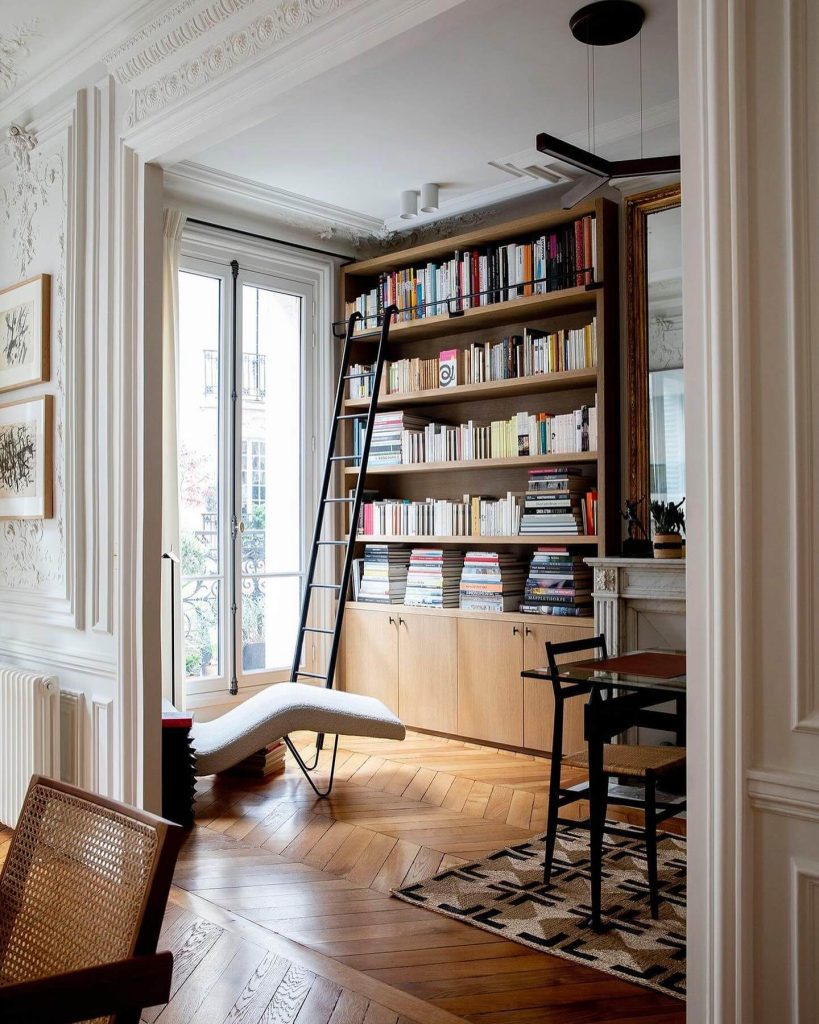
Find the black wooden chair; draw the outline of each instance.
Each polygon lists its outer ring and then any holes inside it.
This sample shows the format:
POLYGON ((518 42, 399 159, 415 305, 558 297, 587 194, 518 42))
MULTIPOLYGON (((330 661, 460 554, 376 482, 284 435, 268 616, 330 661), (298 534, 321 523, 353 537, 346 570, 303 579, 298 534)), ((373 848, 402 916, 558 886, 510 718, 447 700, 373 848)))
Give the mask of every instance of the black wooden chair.
MULTIPOLYGON (((659 913, 659 896, 657 870, 657 825, 686 809, 682 800, 657 801, 657 780, 673 773, 680 773, 685 765, 685 748, 678 746, 649 746, 625 744, 605 744, 603 762, 604 786, 603 819, 608 803, 643 810, 645 819, 643 833, 646 849, 651 914, 655 920, 659 913), (608 791, 610 777, 619 777, 644 787, 643 799, 620 796, 611 798, 608 791)), ((579 821, 559 817, 560 808, 588 797, 591 783, 580 788, 564 789, 561 785, 561 769, 563 765, 588 770, 588 751, 584 750, 563 755, 563 726, 565 701, 580 694, 588 695, 588 687, 562 680, 557 660, 561 655, 586 653, 602 661, 607 656, 605 639, 602 635, 586 639, 557 643, 546 642, 545 647, 554 695, 554 724, 544 866, 544 883, 550 885, 558 826, 588 827, 589 820, 579 821)), ((604 831, 634 839, 635 832, 605 822, 604 831)), ((640 725, 640 709, 636 709, 633 725, 640 725)))

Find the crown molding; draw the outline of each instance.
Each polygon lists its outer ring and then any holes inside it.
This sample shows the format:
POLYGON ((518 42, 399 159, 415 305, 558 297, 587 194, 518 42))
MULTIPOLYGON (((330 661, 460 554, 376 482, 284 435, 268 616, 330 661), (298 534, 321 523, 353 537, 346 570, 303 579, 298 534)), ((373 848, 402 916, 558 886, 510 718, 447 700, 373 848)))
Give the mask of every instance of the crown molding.
POLYGON ((323 240, 341 237, 357 246, 369 241, 383 230, 383 224, 379 219, 350 210, 246 179, 242 177, 185 161, 165 169, 165 192, 169 199, 191 205, 205 204, 242 212, 309 233, 323 240))

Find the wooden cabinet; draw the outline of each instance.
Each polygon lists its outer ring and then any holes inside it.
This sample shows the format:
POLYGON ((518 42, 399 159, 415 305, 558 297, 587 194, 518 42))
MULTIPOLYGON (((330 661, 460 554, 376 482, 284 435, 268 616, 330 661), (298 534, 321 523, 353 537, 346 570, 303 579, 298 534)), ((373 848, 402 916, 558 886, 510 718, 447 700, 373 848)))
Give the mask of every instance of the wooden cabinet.
POLYGON ((398 616, 395 610, 386 608, 374 610, 355 608, 348 608, 345 612, 344 629, 344 685, 346 690, 379 699, 395 714, 399 714, 398 649, 399 637, 398 616))
POLYGON ((523 666, 523 623, 511 621, 489 621, 477 619, 460 619, 458 623, 458 733, 463 736, 505 745, 518 746, 523 745, 523 681, 520 676, 523 666))
POLYGON ((399 715, 407 726, 454 734, 457 730, 457 666, 458 662, 457 621, 453 618, 433 614, 408 614, 402 610, 399 614, 398 679, 398 697, 399 715))
MULTIPOLYGON (((523 683, 523 745, 534 750, 551 751, 553 734, 554 710, 553 687, 548 679, 539 680, 525 679, 523 683)), ((586 638, 594 634, 591 624, 584 628, 557 623, 524 625, 524 667, 545 667, 546 659, 544 646, 546 641, 559 642, 586 638)), ((582 748, 584 744, 583 721, 583 708, 587 698, 579 696, 567 702, 564 708, 564 727, 563 750, 565 754, 582 748)), ((576 660, 576 655, 567 655, 558 660, 576 660)))

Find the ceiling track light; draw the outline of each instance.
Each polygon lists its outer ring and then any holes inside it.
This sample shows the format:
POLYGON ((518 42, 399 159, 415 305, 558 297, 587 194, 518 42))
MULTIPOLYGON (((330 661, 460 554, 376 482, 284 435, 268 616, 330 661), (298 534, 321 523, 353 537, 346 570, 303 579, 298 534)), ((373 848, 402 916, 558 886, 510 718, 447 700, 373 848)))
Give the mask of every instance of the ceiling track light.
POLYGON ((421 198, 420 209, 422 213, 429 213, 436 212, 439 208, 439 186, 435 183, 426 183, 421 186, 421 190, 420 194, 421 198))
POLYGON ((400 203, 401 207, 400 218, 406 220, 414 218, 418 215, 418 192, 415 190, 406 190, 401 192, 400 197, 400 203))

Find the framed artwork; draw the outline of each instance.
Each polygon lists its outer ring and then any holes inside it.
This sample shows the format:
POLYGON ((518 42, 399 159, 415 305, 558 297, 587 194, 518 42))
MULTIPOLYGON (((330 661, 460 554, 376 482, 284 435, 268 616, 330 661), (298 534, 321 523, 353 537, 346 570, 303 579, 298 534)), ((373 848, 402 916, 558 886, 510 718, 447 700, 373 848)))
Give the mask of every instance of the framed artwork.
POLYGON ((0 392, 44 382, 50 378, 50 275, 42 274, 0 291, 0 392))
POLYGON ((0 519, 50 519, 53 515, 53 396, 47 395, 36 398, 0 405, 0 519))

